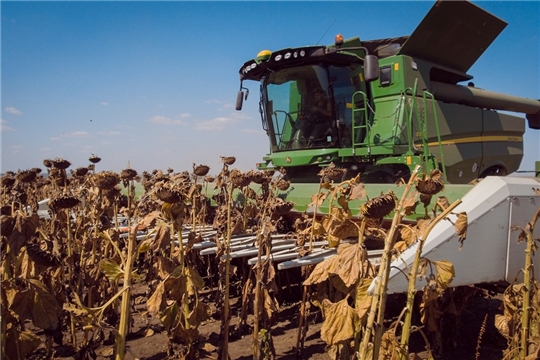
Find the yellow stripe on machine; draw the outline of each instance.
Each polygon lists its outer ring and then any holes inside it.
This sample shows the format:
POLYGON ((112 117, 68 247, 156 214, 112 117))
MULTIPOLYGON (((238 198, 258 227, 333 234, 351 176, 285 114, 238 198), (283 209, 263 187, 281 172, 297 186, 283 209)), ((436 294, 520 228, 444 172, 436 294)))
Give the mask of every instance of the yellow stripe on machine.
MULTIPOLYGON (((518 136, 475 136, 473 137, 460 138, 449 140, 445 140, 441 141, 441 145, 451 145, 468 143, 489 142, 522 142, 524 137, 518 136)), ((440 143, 436 142, 430 142, 427 146, 436 146, 440 143)))

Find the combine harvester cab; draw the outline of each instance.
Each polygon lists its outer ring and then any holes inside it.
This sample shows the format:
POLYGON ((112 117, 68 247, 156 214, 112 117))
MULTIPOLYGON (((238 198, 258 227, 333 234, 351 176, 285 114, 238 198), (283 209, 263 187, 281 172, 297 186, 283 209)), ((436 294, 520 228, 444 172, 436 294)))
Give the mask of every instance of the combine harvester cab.
MULTIPOLYGON (((263 127, 269 138, 269 152, 258 165, 258 169, 284 169, 292 187, 280 197, 294 203, 298 213, 315 211, 309 205, 319 186, 321 169, 333 165, 347 170, 343 180, 359 176, 370 198, 392 189, 398 196, 403 189, 393 184, 400 179, 407 181, 415 168, 420 167, 420 176, 441 170, 446 184, 443 194, 451 202, 462 198, 458 211, 467 212, 470 223, 464 250, 459 252, 454 227, 448 220, 437 224, 425 245, 424 256, 453 261, 458 269, 454 286, 484 282, 511 281, 518 273, 522 263, 524 246, 517 243, 517 234, 511 231, 512 225, 523 226, 531 219, 540 205, 538 178, 503 177, 518 170, 523 157, 523 136, 526 125, 525 119, 505 112, 525 113, 529 129, 540 129, 540 101, 493 92, 475 87, 467 72, 507 25, 504 21, 467 1, 437 1, 411 36, 362 41, 358 37, 346 40, 338 34, 334 45, 288 48, 272 52, 265 50, 240 68, 240 87, 236 108, 240 111, 247 96, 243 82, 249 80, 261 82, 259 105, 263 127), (321 105, 313 106, 310 98, 316 89, 330 104, 331 115, 322 119, 313 115, 313 107, 320 113, 321 105), (469 184, 481 178, 485 179, 474 186, 469 184), (324 123, 323 133, 315 130, 324 123)), ((396 262, 390 285, 392 292, 403 291, 405 282, 397 269, 410 262, 415 250, 414 244, 396 262)), ((279 263, 278 268, 283 269, 322 261, 329 254, 279 263)), ((320 215, 328 214, 328 203, 316 208, 320 215)))

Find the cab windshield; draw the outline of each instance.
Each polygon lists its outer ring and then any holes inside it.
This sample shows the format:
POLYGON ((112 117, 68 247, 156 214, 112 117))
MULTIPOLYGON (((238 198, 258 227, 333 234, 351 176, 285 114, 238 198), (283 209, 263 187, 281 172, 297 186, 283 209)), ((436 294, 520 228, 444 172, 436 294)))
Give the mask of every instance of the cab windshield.
POLYGON ((347 147, 351 146, 352 98, 355 93, 359 91, 365 93, 365 84, 363 80, 362 69, 360 65, 355 64, 351 66, 317 65, 308 65, 285 69, 272 73, 263 80, 262 102, 263 106, 263 122, 268 125, 268 133, 271 143, 273 152, 310 148, 347 147))

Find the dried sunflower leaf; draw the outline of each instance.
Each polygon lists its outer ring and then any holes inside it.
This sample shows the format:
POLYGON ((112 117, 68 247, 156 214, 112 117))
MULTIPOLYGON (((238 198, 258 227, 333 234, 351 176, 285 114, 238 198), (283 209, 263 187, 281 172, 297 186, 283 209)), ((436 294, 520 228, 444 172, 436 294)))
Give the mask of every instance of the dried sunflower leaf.
POLYGON ((453 279, 455 275, 455 270, 453 265, 450 261, 444 260, 439 261, 433 261, 434 266, 435 265, 437 273, 437 287, 443 290, 449 286, 453 279))
POLYGON ((324 299, 322 303, 323 313, 325 318, 321 330, 321 339, 326 342, 330 346, 342 341, 344 341, 352 338, 359 323, 358 313, 351 307, 347 304, 347 298, 346 298, 336 303, 332 303, 328 299, 324 299))
POLYGON ((27 279, 32 284, 35 291, 34 297, 34 301, 32 309, 32 316, 34 325, 43 329, 50 330, 56 330, 59 325, 59 320, 62 310, 53 294, 46 288, 44 284, 37 280, 33 279, 27 279))
POLYGON ((351 186, 350 192, 349 195, 349 200, 362 200, 366 195, 366 191, 364 187, 364 184, 360 183, 351 186))
POLYGON ((363 320, 366 315, 371 307, 372 301, 372 297, 368 295, 368 289, 372 281, 370 277, 361 279, 356 288, 355 301, 355 309, 359 318, 363 320))
POLYGON ((191 311, 188 317, 189 322, 191 326, 196 327, 197 327, 202 323, 210 318, 211 312, 211 311, 210 307, 206 304, 202 302, 198 302, 194 309, 191 311))
POLYGON ((165 309, 166 305, 166 301, 165 282, 160 282, 156 288, 154 292, 150 297, 147 302, 147 308, 150 313, 154 315, 159 314, 165 309))
POLYGON ((116 262, 112 260, 105 259, 100 261, 99 266, 100 269, 106 276, 111 282, 116 282, 124 272, 121 268, 116 262))
POLYGON ((468 224, 468 220, 466 212, 462 212, 457 214, 458 217, 455 223, 455 230, 457 235, 459 236, 460 248, 461 249, 463 245, 463 243, 466 238, 468 224))
POLYGON ((16 346, 6 346, 6 354, 8 359, 24 359, 28 355, 32 353, 39 348, 41 343, 41 339, 35 334, 29 330, 25 330, 19 333, 17 331, 14 327, 7 331, 7 342, 16 346))

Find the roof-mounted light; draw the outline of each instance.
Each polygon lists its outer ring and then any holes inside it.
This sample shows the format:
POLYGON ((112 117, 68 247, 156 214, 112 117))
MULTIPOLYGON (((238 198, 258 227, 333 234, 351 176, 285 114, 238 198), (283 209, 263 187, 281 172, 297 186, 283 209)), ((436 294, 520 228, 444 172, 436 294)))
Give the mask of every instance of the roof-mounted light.
POLYGON ((335 45, 338 47, 340 47, 343 43, 344 42, 342 34, 337 34, 335 37, 335 45))
POLYGON ((269 59, 272 54, 273 53, 269 50, 263 50, 259 52, 256 59, 258 62, 263 61, 265 61, 269 59))

